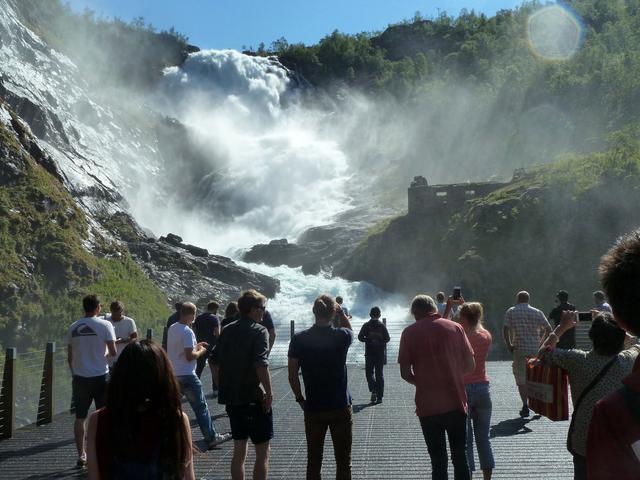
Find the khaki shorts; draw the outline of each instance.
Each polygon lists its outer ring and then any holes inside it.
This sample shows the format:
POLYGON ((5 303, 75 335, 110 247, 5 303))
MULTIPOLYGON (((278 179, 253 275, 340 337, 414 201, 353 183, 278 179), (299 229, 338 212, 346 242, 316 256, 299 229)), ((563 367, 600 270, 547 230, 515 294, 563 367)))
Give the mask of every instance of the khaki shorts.
POLYGON ((526 367, 527 359, 534 357, 537 354, 528 351, 516 350, 513 351, 513 361, 512 368, 515 379, 518 386, 524 386, 526 383, 526 367))

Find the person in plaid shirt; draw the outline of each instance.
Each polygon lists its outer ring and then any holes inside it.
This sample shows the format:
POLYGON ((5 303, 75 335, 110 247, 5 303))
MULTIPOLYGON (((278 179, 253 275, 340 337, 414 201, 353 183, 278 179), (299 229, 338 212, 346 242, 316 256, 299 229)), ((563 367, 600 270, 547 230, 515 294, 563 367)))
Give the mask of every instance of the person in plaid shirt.
POLYGON ((530 297, 529 292, 522 291, 517 294, 517 304, 506 311, 503 332, 503 337, 508 349, 513 354, 513 372, 523 406, 520 412, 520 417, 529 417, 529 411, 527 404, 526 377, 526 358, 536 356, 542 342, 552 331, 551 327, 543 312, 529 305, 530 297))

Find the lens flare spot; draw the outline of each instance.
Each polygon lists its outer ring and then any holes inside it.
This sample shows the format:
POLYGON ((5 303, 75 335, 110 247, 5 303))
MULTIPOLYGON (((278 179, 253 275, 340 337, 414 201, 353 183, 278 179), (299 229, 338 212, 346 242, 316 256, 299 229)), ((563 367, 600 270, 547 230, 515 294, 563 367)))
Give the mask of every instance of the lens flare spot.
POLYGON ((544 60, 553 61, 562 61, 570 59, 580 49, 583 39, 584 29, 581 19, 577 14, 566 7, 556 4, 541 8, 530 15, 527 24, 527 34, 529 46, 534 54, 544 60))

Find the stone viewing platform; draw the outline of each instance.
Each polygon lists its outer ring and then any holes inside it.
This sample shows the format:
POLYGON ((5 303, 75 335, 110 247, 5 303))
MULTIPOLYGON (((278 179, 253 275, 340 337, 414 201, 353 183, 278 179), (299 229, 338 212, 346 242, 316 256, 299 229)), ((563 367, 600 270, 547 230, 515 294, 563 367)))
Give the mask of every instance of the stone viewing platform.
POLYGON ((498 182, 494 181, 466 183, 430 185, 424 176, 415 176, 408 189, 408 211, 409 215, 432 214, 436 213, 447 214, 460 210, 466 201, 485 196, 516 181, 526 175, 525 169, 515 169, 511 182, 498 182))
MULTIPOLYGON (((425 443, 414 410, 413 387, 401 380, 398 366, 391 358, 386 370, 386 392, 383 404, 370 406, 363 365, 349 365, 349 383, 354 402, 353 479, 430 479, 430 465, 425 443)), ((496 462, 495 479, 571 479, 573 473, 571 458, 565 447, 568 422, 552 422, 536 415, 523 420, 518 417, 519 401, 512 376, 510 362, 489 362, 486 367, 490 376, 493 407, 491 434, 496 462)), ((55 416, 53 423, 39 427, 33 425, 17 430, 13 438, 0 441, 0 479, 41 479, 86 478, 86 473, 75 468, 76 455, 72 434, 73 417, 69 413, 55 416)), ((286 367, 274 367, 272 373, 274 384, 274 417, 275 437, 272 443, 269 478, 299 480, 305 478, 306 452, 303 416, 289 389, 286 367)), ((213 450, 195 454, 196 479, 229 479, 232 448, 231 441, 213 450)), ((336 478, 331 439, 326 435, 323 478, 336 478)), ((229 423, 222 406, 208 398, 218 431, 228 431, 229 423)), ((198 446, 203 447, 200 434, 189 406, 185 403, 185 411, 192 419, 193 436, 198 446)), ((253 457, 250 449, 246 472, 251 472, 253 457)), ((210 378, 202 378, 206 391, 210 390, 210 378)), ((477 472, 474 478, 481 478, 481 473, 477 472)), ((450 479, 454 475, 450 466, 450 479)))

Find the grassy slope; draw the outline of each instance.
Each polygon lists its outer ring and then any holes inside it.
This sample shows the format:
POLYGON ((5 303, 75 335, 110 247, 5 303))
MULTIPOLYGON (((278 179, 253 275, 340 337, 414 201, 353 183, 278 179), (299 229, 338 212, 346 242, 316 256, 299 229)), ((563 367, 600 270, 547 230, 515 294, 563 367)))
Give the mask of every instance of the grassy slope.
POLYGON ((444 219, 406 216, 394 219, 371 232, 352 257, 346 261, 344 274, 349 278, 372 280, 386 288, 411 295, 421 292, 433 293, 461 283, 468 300, 476 299, 486 304, 490 326, 497 334, 504 309, 512 303, 518 289, 529 289, 533 294, 533 303, 547 312, 552 307, 555 291, 566 288, 581 309, 590 307, 592 291, 598 288, 597 266, 600 257, 618 236, 640 225, 640 149, 638 129, 631 128, 612 136, 608 151, 582 156, 568 156, 533 171, 524 178, 485 197, 469 202, 461 212, 444 219))
POLYGON ((0 187, 0 306, 0 341, 4 346, 17 345, 21 347, 41 346, 46 340, 60 340, 68 324, 81 314, 80 300, 83 295, 90 292, 98 293, 107 307, 109 301, 118 298, 127 305, 127 313, 135 318, 141 328, 160 327, 168 314, 166 298, 153 284, 123 250, 99 241, 105 250, 99 255, 94 255, 86 247, 90 227, 87 219, 61 183, 46 171, 22 149, 14 133, 0 124, 0 161, 19 165, 19 175, 0 187))

